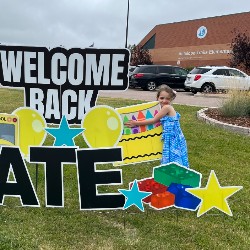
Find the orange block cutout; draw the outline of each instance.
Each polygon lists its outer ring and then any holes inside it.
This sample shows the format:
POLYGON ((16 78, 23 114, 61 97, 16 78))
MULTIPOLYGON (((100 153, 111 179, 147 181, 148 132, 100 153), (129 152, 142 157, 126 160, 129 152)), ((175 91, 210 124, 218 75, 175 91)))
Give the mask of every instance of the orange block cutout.
POLYGON ((157 209, 161 209, 166 207, 173 206, 174 204, 175 199, 175 195, 167 191, 165 191, 165 192, 152 195, 151 198, 151 206, 157 209))

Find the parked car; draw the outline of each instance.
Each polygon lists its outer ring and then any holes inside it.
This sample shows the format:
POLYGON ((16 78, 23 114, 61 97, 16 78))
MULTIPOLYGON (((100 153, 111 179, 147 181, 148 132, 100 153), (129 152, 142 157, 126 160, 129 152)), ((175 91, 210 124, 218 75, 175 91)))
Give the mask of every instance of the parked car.
POLYGON ((135 71, 136 66, 129 66, 129 72, 128 70, 129 76, 129 81, 130 83, 131 79, 134 69, 135 71))
POLYGON ((136 66, 129 66, 129 76, 131 76, 132 75, 134 70, 135 70, 136 66))
POLYGON ((217 90, 224 90, 233 89, 246 90, 250 90, 250 77, 243 72, 237 69, 224 66, 206 66, 202 67, 197 67, 190 71, 190 72, 187 76, 185 83, 185 88, 190 89, 192 93, 203 92, 209 93, 214 92, 217 90))
POLYGON ((184 88, 184 84, 188 71, 183 68, 177 66, 165 65, 141 65, 136 67, 136 68, 133 72, 132 76, 130 80, 130 87, 140 87, 144 90, 154 91, 159 85, 166 84, 170 87, 173 88, 184 88))

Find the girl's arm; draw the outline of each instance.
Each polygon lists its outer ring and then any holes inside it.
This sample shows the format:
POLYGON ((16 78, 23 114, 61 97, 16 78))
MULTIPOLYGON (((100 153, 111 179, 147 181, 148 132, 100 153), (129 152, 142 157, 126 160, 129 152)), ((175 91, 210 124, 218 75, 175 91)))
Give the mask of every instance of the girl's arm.
POLYGON ((159 122, 161 118, 170 113, 173 109, 174 108, 170 105, 166 105, 161 108, 161 109, 156 115, 154 118, 141 121, 137 121, 131 120, 125 123, 124 125, 128 127, 133 127, 137 126, 153 124, 159 122))

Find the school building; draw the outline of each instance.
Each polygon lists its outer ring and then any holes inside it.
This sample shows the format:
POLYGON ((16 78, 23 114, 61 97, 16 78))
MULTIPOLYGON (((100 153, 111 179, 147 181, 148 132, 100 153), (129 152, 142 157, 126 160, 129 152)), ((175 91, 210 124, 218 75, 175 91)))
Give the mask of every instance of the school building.
POLYGON ((240 13, 193 20, 157 25, 145 36, 139 44, 145 48, 149 49, 154 64, 163 64, 178 65, 184 67, 191 67, 205 65, 222 65, 229 66, 229 61, 231 48, 230 48, 232 40, 235 36, 234 30, 241 32, 247 32, 249 35, 250 12, 243 12, 245 13, 240 13))

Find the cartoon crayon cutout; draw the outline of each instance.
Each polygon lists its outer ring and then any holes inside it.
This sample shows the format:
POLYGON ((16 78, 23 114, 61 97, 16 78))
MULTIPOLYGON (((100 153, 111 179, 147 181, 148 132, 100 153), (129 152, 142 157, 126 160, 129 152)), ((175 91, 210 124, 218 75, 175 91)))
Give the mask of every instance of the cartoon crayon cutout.
MULTIPOLYGON (((148 110, 147 109, 146 116, 146 120, 150 119, 154 118, 153 117, 150 111, 148 110)), ((150 130, 154 128, 154 124, 151 124, 147 125, 147 130, 150 130)))
MULTIPOLYGON (((139 127, 137 126, 135 127, 133 127, 132 130, 133 134, 136 134, 140 132, 139 129, 139 127)), ((137 121, 135 120, 137 120, 135 116, 133 114, 132 119, 133 120, 137 121)))
MULTIPOLYGON (((142 111, 139 111, 137 119, 138 121, 142 121, 146 120, 145 117, 145 116, 142 111)), ((146 125, 141 125, 140 127, 139 125, 140 131, 141 132, 145 132, 146 130, 146 125)))
MULTIPOLYGON (((123 134, 127 135, 131 134, 131 128, 124 126, 123 134)), ((125 114, 123 121, 124 124, 130 120, 128 118, 125 114)))
MULTIPOLYGON (((126 164, 135 163, 160 159, 162 155, 162 142, 161 138, 162 134, 162 126, 156 126, 156 124, 151 125, 140 126, 131 128, 131 133, 125 132, 127 128, 124 126, 124 132, 117 146, 121 146, 123 149, 123 162, 113 164, 116 165, 122 165, 126 164)), ((160 108, 159 104, 156 100, 155 102, 144 103, 142 104, 120 108, 116 109, 120 115, 123 122, 130 120, 137 120, 139 121, 153 118, 154 113, 159 112, 160 108)))
MULTIPOLYGON (((160 121, 159 123, 158 121, 155 125, 155 127, 157 127, 161 125, 160 121)), ((154 116, 156 116, 158 112, 158 110, 155 110, 154 112, 154 116)))

